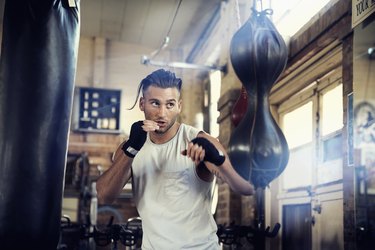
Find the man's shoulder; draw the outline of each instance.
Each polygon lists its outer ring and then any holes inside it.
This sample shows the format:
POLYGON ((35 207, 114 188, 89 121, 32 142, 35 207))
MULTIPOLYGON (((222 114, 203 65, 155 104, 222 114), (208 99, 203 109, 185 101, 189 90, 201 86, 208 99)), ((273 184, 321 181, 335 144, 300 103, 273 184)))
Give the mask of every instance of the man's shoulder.
POLYGON ((202 130, 195 127, 191 125, 183 123, 181 123, 180 127, 180 131, 186 136, 187 136, 189 140, 190 140, 198 136, 199 133, 203 132, 202 130))
POLYGON ((197 137, 203 137, 211 141, 219 141, 217 140, 219 139, 215 138, 208 133, 202 129, 197 128, 193 126, 187 124, 181 123, 181 131, 184 131, 184 134, 188 136, 189 138, 189 140, 191 140, 197 137))
POLYGON ((186 129, 191 129, 196 130, 201 132, 205 132, 204 133, 206 132, 202 129, 196 127, 189 124, 184 123, 180 123, 181 126, 186 129))

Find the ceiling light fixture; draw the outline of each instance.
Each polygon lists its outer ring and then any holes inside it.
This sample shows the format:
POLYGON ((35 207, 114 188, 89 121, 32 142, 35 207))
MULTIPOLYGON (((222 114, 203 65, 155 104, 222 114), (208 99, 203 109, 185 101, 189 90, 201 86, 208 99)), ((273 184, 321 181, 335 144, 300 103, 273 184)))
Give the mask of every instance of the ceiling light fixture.
POLYGON ((225 73, 227 69, 226 65, 223 66, 205 65, 194 64, 185 62, 166 62, 153 60, 157 55, 169 45, 170 39, 169 35, 170 33, 176 18, 179 9, 181 4, 182 0, 179 1, 179 2, 173 18, 172 22, 161 46, 156 50, 152 52, 149 56, 145 55, 142 55, 141 60, 141 64, 146 65, 150 65, 160 67, 180 68, 187 69, 194 69, 198 70, 215 71, 219 70, 225 73))
POLYGON ((143 55, 141 59, 141 64, 162 67, 180 68, 189 69, 194 69, 201 70, 214 71, 219 70, 223 72, 227 71, 226 70, 226 66, 203 65, 189 63, 183 62, 168 62, 156 61, 149 58, 145 55, 143 55))

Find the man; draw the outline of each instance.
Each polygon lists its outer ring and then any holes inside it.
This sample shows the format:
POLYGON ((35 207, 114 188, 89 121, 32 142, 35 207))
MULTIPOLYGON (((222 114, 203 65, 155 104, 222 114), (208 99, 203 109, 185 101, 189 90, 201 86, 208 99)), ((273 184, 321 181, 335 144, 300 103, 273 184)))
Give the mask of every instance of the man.
POLYGON ((142 243, 142 249, 154 249, 158 250, 173 249, 219 249, 218 239, 216 234, 217 226, 211 214, 211 190, 215 176, 224 180, 235 191, 244 195, 251 195, 255 191, 250 183, 239 176, 232 166, 223 147, 217 140, 206 133, 188 125, 176 122, 181 110, 181 103, 180 94, 182 82, 174 73, 160 69, 152 73, 141 81, 138 91, 138 96, 142 90, 139 106, 145 115, 145 120, 136 122, 132 126, 129 138, 126 142, 122 143, 116 152, 112 166, 97 179, 97 190, 99 203, 112 203, 131 177, 133 182, 132 187, 136 206, 142 221, 143 236, 142 243))

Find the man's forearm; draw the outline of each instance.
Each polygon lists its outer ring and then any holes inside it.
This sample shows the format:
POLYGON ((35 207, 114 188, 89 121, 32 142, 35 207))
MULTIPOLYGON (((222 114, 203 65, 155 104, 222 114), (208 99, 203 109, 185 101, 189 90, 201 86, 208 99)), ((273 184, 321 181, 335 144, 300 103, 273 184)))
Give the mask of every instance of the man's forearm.
POLYGON ((254 193, 254 188, 252 184, 248 182, 248 180, 243 179, 234 169, 231 164, 227 159, 221 167, 220 165, 220 170, 223 180, 228 183, 228 184, 232 190, 242 195, 253 195, 254 193))
POLYGON ((122 190, 124 185, 125 185, 131 176, 131 166, 133 159, 127 156, 122 152, 117 152, 115 158, 111 167, 100 176, 97 181, 97 190, 98 200, 99 204, 110 204, 115 200, 122 190))
POLYGON ((207 136, 203 136, 210 141, 215 147, 223 153, 224 157, 224 162, 222 162, 220 166, 216 165, 211 162, 205 162, 206 165, 210 165, 209 170, 228 184, 232 190, 242 195, 254 195, 254 189, 253 185, 243 178, 236 172, 231 163, 228 155, 225 151, 224 147, 220 143, 219 141, 211 137, 206 135, 207 136))

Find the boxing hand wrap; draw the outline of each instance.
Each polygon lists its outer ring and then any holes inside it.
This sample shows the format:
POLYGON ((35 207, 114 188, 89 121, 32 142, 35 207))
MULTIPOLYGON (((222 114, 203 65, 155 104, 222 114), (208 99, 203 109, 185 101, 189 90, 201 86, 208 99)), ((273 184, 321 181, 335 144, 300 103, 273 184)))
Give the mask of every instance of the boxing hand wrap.
POLYGON ((132 158, 134 158, 140 149, 141 149, 145 142, 147 137, 147 132, 144 131, 142 127, 143 123, 143 121, 139 121, 134 123, 133 122, 130 133, 129 138, 124 144, 122 147, 123 152, 128 156, 132 158))
POLYGON ((200 137, 198 137, 190 141, 194 144, 196 144, 200 146, 205 150, 205 154, 204 161, 207 161, 219 166, 223 164, 225 160, 225 156, 224 155, 221 151, 217 150, 215 146, 208 140, 206 138, 200 137))

